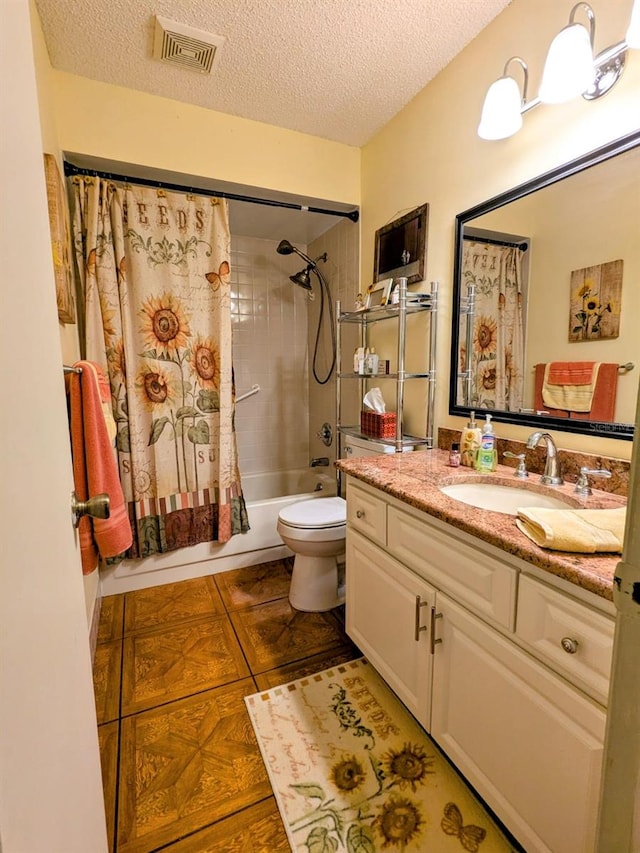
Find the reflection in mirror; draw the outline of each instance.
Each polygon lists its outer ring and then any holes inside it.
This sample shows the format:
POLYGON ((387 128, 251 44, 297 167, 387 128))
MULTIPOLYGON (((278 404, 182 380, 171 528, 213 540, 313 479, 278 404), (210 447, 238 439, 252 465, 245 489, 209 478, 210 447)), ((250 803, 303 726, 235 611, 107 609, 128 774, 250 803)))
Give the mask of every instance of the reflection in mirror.
POLYGON ((450 414, 464 415, 472 408, 494 412, 494 420, 632 440, 640 360, 640 338, 637 332, 640 301, 640 135, 636 132, 459 215, 457 221, 453 317, 450 414))

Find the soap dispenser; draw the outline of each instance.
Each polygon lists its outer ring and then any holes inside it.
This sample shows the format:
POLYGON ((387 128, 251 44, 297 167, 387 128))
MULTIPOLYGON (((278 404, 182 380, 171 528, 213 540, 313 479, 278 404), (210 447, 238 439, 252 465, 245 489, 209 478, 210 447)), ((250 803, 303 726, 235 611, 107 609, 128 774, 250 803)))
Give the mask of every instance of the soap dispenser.
POLYGON ((482 472, 494 472, 497 468, 497 442, 491 421, 492 416, 487 414, 485 423, 482 428, 480 447, 477 453, 475 463, 475 469, 482 472))
POLYGON ((461 464, 468 467, 474 467, 477 453, 481 442, 481 430, 477 425, 475 419, 475 411, 470 411, 470 419, 466 427, 462 430, 461 441, 461 464))

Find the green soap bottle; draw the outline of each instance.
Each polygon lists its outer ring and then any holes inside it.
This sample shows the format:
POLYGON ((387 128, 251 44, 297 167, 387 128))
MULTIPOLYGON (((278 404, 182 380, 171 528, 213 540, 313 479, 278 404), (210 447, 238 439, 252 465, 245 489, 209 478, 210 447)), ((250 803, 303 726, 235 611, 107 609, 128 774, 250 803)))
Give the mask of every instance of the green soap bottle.
POLYGON ((494 472, 497 468, 497 440, 491 422, 492 415, 487 414, 485 423, 482 428, 482 432, 481 439, 474 466, 477 471, 484 472, 494 472))

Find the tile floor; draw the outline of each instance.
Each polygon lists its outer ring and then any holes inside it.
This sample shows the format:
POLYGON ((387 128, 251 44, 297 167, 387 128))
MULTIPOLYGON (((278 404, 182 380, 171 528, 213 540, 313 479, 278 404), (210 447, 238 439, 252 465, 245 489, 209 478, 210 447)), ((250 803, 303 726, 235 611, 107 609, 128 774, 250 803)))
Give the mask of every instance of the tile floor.
POLYGON ((270 853, 290 850, 242 697, 327 668, 361 655, 345 635, 343 608, 319 615, 292 610, 287 597, 292 561, 282 560, 103 599, 94 667, 94 681, 110 849, 114 853, 149 853, 160 849, 169 853, 270 853))

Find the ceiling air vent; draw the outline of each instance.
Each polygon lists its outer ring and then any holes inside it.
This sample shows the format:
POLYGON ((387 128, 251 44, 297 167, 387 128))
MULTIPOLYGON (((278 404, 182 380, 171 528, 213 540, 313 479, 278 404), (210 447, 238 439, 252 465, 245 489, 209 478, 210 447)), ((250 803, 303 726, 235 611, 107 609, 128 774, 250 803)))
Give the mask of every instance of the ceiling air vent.
POLYGON ((212 34, 167 19, 156 15, 154 46, 153 55, 156 59, 189 68, 202 73, 210 73, 219 60, 220 51, 226 40, 225 37, 212 34))

